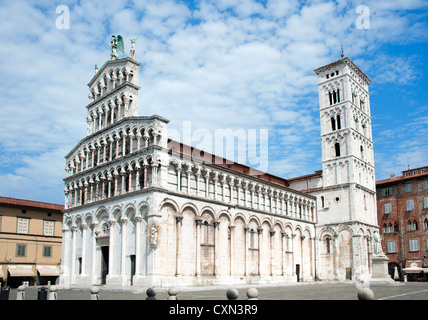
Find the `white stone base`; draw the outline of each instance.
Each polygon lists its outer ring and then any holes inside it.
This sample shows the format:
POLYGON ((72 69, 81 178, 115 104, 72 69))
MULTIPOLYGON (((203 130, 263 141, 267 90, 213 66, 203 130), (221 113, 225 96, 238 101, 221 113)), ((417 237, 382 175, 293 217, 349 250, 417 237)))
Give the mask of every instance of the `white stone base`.
POLYGON ((382 252, 381 254, 375 255, 372 260, 373 268, 373 270, 372 275, 370 279, 370 283, 371 285, 376 284, 395 285, 397 284, 390 276, 388 272, 388 260, 389 260, 382 252))
MULTIPOLYGON (((230 285, 263 284, 280 284, 293 283, 297 282, 297 278, 293 276, 217 276, 147 276, 135 275, 133 278, 133 287, 162 287, 166 288, 171 287, 219 286, 230 285)), ((108 277, 107 285, 122 285, 114 279, 108 277)), ((311 278, 300 280, 303 282, 313 281, 314 280, 311 278)))

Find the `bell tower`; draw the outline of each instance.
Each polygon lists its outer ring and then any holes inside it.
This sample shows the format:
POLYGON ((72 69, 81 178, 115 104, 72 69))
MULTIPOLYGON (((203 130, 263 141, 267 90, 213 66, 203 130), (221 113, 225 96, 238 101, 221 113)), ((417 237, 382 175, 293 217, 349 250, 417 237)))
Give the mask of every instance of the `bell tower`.
POLYGON ((345 57, 339 60, 314 70, 318 77, 321 134, 322 148, 322 183, 324 191, 324 207, 329 207, 329 215, 320 215, 320 223, 333 223, 354 221, 377 225, 375 189, 374 158, 371 124, 369 86, 371 81, 350 58, 345 57))

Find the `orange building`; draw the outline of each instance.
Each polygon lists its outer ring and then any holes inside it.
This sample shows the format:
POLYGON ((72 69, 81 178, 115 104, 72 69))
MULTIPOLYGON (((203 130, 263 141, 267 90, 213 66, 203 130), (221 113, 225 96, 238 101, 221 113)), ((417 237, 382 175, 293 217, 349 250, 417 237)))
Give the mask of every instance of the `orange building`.
POLYGON ((403 279, 404 275, 407 275, 408 280, 426 280, 428 277, 428 166, 414 169, 410 169, 402 172, 402 176, 396 177, 393 175, 388 179, 376 182, 378 222, 382 236, 382 242, 383 250, 389 259, 389 272, 392 277, 403 279))
POLYGON ((29 285, 47 284, 48 281, 54 284, 59 276, 59 269, 61 258, 63 205, 40 202, 4 197, 0 197, 0 280, 3 285, 14 287, 21 285, 24 281, 28 281, 29 285))

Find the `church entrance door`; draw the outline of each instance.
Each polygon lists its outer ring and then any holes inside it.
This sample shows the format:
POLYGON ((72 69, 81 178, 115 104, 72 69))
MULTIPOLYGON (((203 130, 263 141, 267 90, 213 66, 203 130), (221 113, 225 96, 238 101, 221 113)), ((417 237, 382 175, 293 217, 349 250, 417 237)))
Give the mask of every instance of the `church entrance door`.
POLYGON ((300 282, 300 264, 296 264, 296 270, 297 282, 300 282))
POLYGON ((133 255, 130 255, 130 265, 131 273, 130 271, 131 281, 131 287, 133 284, 133 278, 135 274, 135 266, 136 268, 135 257, 137 256, 133 255))
POLYGON ((109 246, 102 246, 101 249, 101 255, 102 253, 101 262, 101 284, 106 284, 106 279, 109 269, 108 271, 109 263, 109 246))

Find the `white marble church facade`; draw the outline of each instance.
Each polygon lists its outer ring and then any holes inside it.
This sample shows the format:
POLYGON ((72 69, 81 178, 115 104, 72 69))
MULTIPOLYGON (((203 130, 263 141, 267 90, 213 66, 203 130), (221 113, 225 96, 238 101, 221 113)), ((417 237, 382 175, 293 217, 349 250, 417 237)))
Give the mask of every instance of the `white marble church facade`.
MULTIPOLYGON (((105 284, 115 286, 164 286, 292 282, 328 279, 340 279, 349 266, 355 274, 371 272, 370 256, 373 252, 373 234, 376 228, 374 220, 363 221, 362 238, 366 242, 360 247, 351 245, 360 230, 356 226, 362 221, 345 218, 333 227, 333 221, 319 220, 320 202, 323 192, 339 188, 345 204, 353 196, 343 188, 342 181, 330 185, 324 190, 321 185, 325 182, 318 179, 318 187, 311 191, 299 187, 299 179, 289 181, 267 174, 249 175, 248 166, 215 162, 193 156, 200 153, 189 147, 168 139, 168 120, 159 116, 138 116, 138 79, 140 63, 132 58, 106 61, 89 83, 88 126, 87 134, 66 157, 65 202, 63 229, 63 247, 60 284, 66 287, 105 284), (343 237, 346 224, 350 235, 343 237)), ((357 187, 373 196, 370 185, 357 187)), ((371 207, 367 215, 374 215, 371 207)), ((372 173, 373 165, 367 169, 372 173)))

